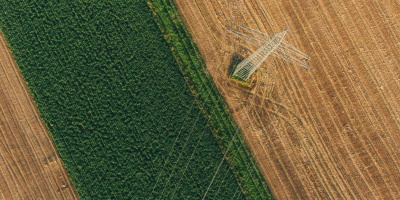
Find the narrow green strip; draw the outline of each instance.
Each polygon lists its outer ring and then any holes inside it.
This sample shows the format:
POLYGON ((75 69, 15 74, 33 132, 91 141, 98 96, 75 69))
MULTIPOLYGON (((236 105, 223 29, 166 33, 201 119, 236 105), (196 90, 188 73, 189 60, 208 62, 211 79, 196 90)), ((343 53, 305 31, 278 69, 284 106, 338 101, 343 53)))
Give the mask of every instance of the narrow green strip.
POLYGON ((208 74, 205 64, 194 42, 185 27, 180 17, 175 4, 170 0, 152 0, 147 3, 152 11, 157 24, 162 31, 166 40, 170 46, 174 56, 193 94, 196 98, 201 110, 208 119, 214 135, 223 154, 228 149, 226 158, 240 186, 240 188, 247 199, 273 199, 272 195, 251 154, 241 134, 236 134, 238 130, 237 126, 234 122, 224 101, 211 78, 208 74), (232 146, 229 145, 232 140, 232 146))

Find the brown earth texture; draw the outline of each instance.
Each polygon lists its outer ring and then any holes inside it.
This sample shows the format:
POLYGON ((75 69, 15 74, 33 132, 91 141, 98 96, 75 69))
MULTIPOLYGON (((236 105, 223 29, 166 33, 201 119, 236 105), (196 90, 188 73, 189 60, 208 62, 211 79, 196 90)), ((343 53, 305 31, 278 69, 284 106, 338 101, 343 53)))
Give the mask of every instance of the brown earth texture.
POLYGON ((36 107, 19 70, 2 35, 0 34, 0 198, 5 200, 14 199, 79 199, 71 183, 49 135, 41 120, 36 107))
POLYGON ((276 199, 400 199, 400 36, 400 2, 396 0, 334 0, 175 0, 189 30, 198 46, 212 77, 228 104, 234 118, 240 127, 255 158, 276 199), (229 32, 225 29, 239 24, 254 28, 271 34, 290 29, 284 40, 312 57, 308 64, 313 68, 308 70, 275 57, 268 57, 252 77, 247 87, 229 79, 228 75, 229 67, 236 54, 246 57, 256 49, 229 32))

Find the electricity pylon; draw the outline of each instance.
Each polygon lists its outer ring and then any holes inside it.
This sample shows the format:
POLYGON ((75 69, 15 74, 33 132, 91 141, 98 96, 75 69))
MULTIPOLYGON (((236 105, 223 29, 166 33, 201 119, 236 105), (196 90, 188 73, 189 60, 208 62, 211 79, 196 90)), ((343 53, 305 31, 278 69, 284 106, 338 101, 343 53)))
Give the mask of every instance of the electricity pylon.
POLYGON ((238 37, 243 39, 258 48, 256 51, 240 63, 237 66, 232 76, 236 76, 245 81, 255 72, 266 59, 270 54, 293 63, 301 66, 307 69, 312 68, 304 61, 308 61, 311 58, 294 47, 284 41, 284 37, 288 32, 288 30, 279 33, 271 37, 270 37, 265 33, 255 29, 253 29, 243 25, 239 25, 238 30, 234 30, 230 28, 227 28, 228 32, 235 34, 238 37))

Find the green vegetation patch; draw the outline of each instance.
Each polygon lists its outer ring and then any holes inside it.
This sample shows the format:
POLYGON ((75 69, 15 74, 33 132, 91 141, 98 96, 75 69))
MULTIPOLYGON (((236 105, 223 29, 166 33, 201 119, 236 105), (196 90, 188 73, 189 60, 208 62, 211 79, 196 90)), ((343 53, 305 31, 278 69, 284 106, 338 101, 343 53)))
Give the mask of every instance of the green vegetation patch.
MULTIPOLYGON (((172 0, 152 0, 148 2, 149 6, 153 11, 156 21, 173 50, 173 54, 179 65, 190 87, 192 92, 196 97, 198 104, 202 111, 208 119, 214 135, 223 154, 225 154, 230 167, 239 183, 242 191, 247 199, 272 199, 272 195, 251 154, 244 140, 232 118, 223 99, 219 93, 212 79, 208 74, 205 65, 197 48, 190 36, 179 16, 176 6, 172 0)), ((230 71, 232 71, 237 63, 231 63, 230 71)), ((233 72, 226 72, 228 75, 233 72)))
MULTIPOLYGON (((176 47, 179 53, 183 47, 189 51, 185 55, 173 53, 182 57, 178 59, 180 66, 184 62, 198 62, 185 68, 192 78, 192 85, 200 93, 195 100, 167 44, 162 36, 145 1, 139 0, 100 0, 94 1, 82 0, 76 1, 0 0, 0 26, 10 46, 47 127, 50 132, 73 183, 82 199, 200 199, 207 191, 207 198, 226 199, 243 198, 242 190, 226 162, 221 163, 223 156, 211 133, 211 129, 219 140, 218 144, 225 150, 235 129, 209 77, 205 77, 201 60, 185 34, 182 46, 176 47), (207 109, 208 117, 204 117, 198 107, 204 99, 208 99, 202 109, 207 109), (209 99, 203 95, 208 91, 213 92, 209 99), (217 108, 215 112, 208 111, 212 107, 217 108)), ((250 166, 249 153, 242 144, 241 139, 235 141, 231 151, 240 152, 228 157, 237 177, 242 177, 246 180, 239 184, 247 184, 247 180, 256 181, 245 190, 265 195, 266 187, 257 170, 249 170, 250 175, 244 174, 250 166)))

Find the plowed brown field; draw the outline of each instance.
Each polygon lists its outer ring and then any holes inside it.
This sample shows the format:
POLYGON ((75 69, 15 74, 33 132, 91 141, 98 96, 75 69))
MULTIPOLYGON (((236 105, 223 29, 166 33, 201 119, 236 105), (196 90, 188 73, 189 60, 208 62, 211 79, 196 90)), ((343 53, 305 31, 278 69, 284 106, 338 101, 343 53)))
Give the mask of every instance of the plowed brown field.
POLYGON ((279 199, 400 199, 400 33, 400 2, 395 0, 338 0, 334 1, 314 0, 175 0, 181 13, 205 60, 208 69, 219 89, 225 98, 251 149, 275 197, 279 199), (311 56, 309 64, 314 68, 307 70, 270 56, 253 77, 251 86, 247 88, 236 84, 228 79, 228 67, 234 53, 249 55, 246 49, 255 50, 250 45, 228 33, 225 28, 233 23, 245 25, 271 33, 277 33, 285 29, 291 30, 284 40, 311 56))
POLYGON ((0 199, 78 199, 77 195, 69 179, 48 133, 40 118, 36 107, 27 89, 26 85, 3 37, 0 32, 0 199))

